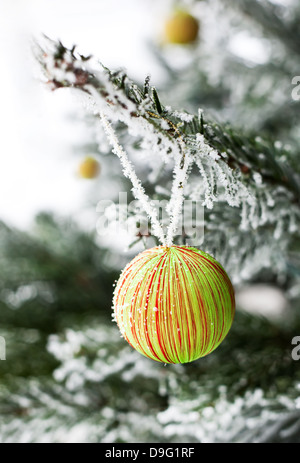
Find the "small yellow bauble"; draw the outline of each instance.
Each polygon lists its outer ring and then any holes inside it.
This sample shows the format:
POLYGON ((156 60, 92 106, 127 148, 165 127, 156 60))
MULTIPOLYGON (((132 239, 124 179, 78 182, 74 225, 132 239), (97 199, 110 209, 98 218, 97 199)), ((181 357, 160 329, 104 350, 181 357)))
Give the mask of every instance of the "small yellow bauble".
POLYGON ((167 21, 165 25, 165 32, 166 38, 169 43, 178 44, 188 44, 193 42, 197 39, 199 30, 199 21, 187 12, 178 11, 169 19, 167 21))
POLYGON ((98 161, 92 157, 86 157, 79 167, 79 174, 82 178, 87 179, 93 179, 97 177, 99 175, 100 171, 100 165, 98 161))

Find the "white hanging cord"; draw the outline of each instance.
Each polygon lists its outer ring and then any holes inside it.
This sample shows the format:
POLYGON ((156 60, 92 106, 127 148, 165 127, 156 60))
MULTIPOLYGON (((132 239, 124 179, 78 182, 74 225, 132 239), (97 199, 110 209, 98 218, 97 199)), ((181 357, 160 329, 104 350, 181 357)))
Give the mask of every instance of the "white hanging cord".
POLYGON ((162 245, 167 245, 164 232, 162 226, 159 221, 157 210, 152 206, 149 198, 146 194, 141 182, 137 176, 134 168, 128 157, 128 155, 120 144, 113 128, 111 124, 103 113, 104 112, 100 112, 100 118, 106 134, 115 154, 119 157, 123 170, 124 175, 132 181, 134 195, 141 203, 141 204, 148 216, 152 225, 152 232, 160 241, 162 245))

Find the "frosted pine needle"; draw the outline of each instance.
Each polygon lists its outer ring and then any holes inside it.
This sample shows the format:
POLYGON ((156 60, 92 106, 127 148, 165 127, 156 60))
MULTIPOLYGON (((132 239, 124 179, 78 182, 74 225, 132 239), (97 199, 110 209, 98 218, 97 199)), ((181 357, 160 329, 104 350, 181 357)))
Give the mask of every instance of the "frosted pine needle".
MULTIPOLYGON (((187 198, 194 200, 201 199, 208 210, 216 208, 216 212, 222 219, 222 223, 240 218, 242 230, 253 230, 271 225, 276 237, 282 234, 282 230, 290 230, 292 234, 299 229, 299 211, 297 207, 297 182, 293 181, 292 174, 281 168, 284 156, 269 162, 270 153, 268 144, 258 137, 254 141, 250 138, 244 143, 235 143, 235 133, 217 124, 206 121, 200 109, 198 120, 193 115, 164 106, 159 102, 157 93, 154 99, 148 83, 147 92, 128 79, 124 72, 112 72, 94 62, 88 57, 77 54, 74 47, 69 50, 61 44, 46 40, 45 48, 37 47, 36 54, 44 72, 48 87, 53 90, 63 87, 76 88, 79 94, 86 96, 85 100, 89 110, 95 115, 100 115, 109 141, 122 164, 124 174, 132 181, 134 194, 144 211, 144 220, 150 219, 152 226, 152 234, 156 236, 162 244, 172 245, 178 226, 184 198, 184 187, 187 198), (149 181, 156 184, 159 180, 161 171, 168 173, 170 164, 175 163, 169 203, 167 209, 170 220, 169 225, 159 218, 158 212, 145 191, 126 152, 121 145, 111 125, 119 121, 126 125, 128 134, 138 140, 140 152, 149 162, 149 181), (251 162, 251 158, 257 154, 263 167, 258 174, 251 162), (198 168, 202 183, 192 170, 193 164, 198 168), (223 208, 225 201, 234 208, 241 208, 236 211, 223 208), (287 199, 291 205, 288 212, 282 206, 287 199), (281 171, 285 172, 284 182, 276 177, 281 171), (266 173, 272 180, 275 171, 275 186, 267 180, 266 173), (159 168, 165 162, 165 169, 159 168), (229 160, 233 160, 233 169, 229 160), (244 173, 243 166, 248 169, 244 173), (161 163, 155 163, 158 158, 161 163), (187 183, 191 171, 191 177, 187 183)), ((207 230, 213 230, 215 234, 219 229, 216 216, 207 211, 209 218, 205 225, 207 230)), ((158 185, 154 185, 156 191, 160 196, 158 185)), ((168 180, 164 186, 170 191, 168 180)), ((277 146, 277 150, 283 150, 282 146, 277 146)), ((205 243, 209 248, 209 237, 205 243)), ((250 242, 249 253, 253 247, 250 242)), ((261 234, 256 234, 255 241, 261 234)))
POLYGON ((197 151, 195 155, 195 162, 198 167, 204 183, 205 189, 205 197, 203 205, 211 209, 213 208, 213 203, 219 200, 222 196, 221 191, 217 195, 214 188, 217 184, 223 187, 223 191, 226 202, 233 207, 239 207, 245 199, 250 204, 255 203, 255 198, 251 195, 249 191, 239 179, 238 175, 233 171, 221 157, 219 153, 208 144, 202 134, 198 133, 196 137, 196 143, 197 151))

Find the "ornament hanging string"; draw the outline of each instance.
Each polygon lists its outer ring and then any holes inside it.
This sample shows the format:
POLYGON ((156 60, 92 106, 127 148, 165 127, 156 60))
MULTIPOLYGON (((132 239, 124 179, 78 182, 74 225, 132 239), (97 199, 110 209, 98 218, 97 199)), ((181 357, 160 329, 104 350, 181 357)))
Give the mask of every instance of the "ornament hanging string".
MULTIPOLYGON (((142 206, 150 220, 152 225, 152 232, 160 241, 163 246, 172 246, 174 236, 178 226, 179 219, 183 204, 184 198, 184 184, 187 180, 189 168, 191 164, 191 160, 184 149, 184 143, 180 134, 176 126, 168 120, 168 121, 179 136, 179 142, 181 150, 181 154, 175 162, 173 177, 173 181, 170 202, 169 200, 168 210, 170 214, 170 222, 168 227, 166 237, 158 216, 157 211, 152 205, 150 199, 145 191, 125 150, 120 144, 118 139, 112 126, 103 111, 99 112, 101 122, 104 128, 106 134, 115 154, 119 157, 123 170, 124 175, 131 180, 133 187, 133 192, 136 198, 141 201, 142 206)), ((148 114, 152 116, 159 117, 153 113, 148 114)))
POLYGON ((184 198, 184 186, 188 178, 188 173, 191 162, 190 156, 187 155, 184 142, 181 134, 177 127, 169 120, 163 117, 149 111, 146 112, 153 117, 165 120, 172 128, 178 136, 178 141, 181 153, 177 160, 175 160, 175 165, 173 173, 173 181, 170 200, 167 209, 170 216, 170 223, 167 231, 166 242, 166 246, 172 246, 175 233, 177 229, 181 211, 183 206, 184 198))
POLYGON ((133 192, 137 200, 140 200, 142 205, 150 220, 153 227, 153 233, 160 241, 162 245, 166 245, 166 240, 162 226, 159 221, 156 209, 152 206, 149 198, 146 194, 141 182, 137 176, 134 168, 128 157, 128 155, 120 144, 112 126, 103 112, 100 112, 100 118, 106 134, 115 154, 119 157, 123 170, 125 176, 131 180, 133 187, 133 192))
POLYGON ((170 201, 168 206, 168 210, 170 214, 170 223, 167 232, 166 243, 167 241, 167 246, 171 246, 173 243, 173 239, 176 231, 178 227, 178 224, 183 205, 184 199, 184 186, 188 178, 190 165, 191 165, 191 159, 189 155, 183 150, 182 156, 178 156, 178 158, 175 163, 174 171, 173 176, 173 181, 170 201))

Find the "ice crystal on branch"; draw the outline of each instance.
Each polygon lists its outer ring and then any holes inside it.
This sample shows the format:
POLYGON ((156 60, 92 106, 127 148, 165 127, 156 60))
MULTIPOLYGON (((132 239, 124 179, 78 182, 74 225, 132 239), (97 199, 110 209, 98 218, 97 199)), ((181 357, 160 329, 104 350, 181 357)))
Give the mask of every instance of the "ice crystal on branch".
MULTIPOLYGON (((239 179, 240 175, 238 175, 230 168, 228 166, 217 151, 207 144, 203 135, 198 133, 196 136, 196 144, 197 150, 195 153, 196 163, 203 178, 205 185, 205 198, 204 205, 212 210, 214 201, 218 201, 217 185, 220 185, 225 193, 225 199, 229 205, 238 207, 244 200, 250 203, 255 202, 254 198, 244 184, 239 179)), ((226 159, 226 154, 222 157, 226 159)))

